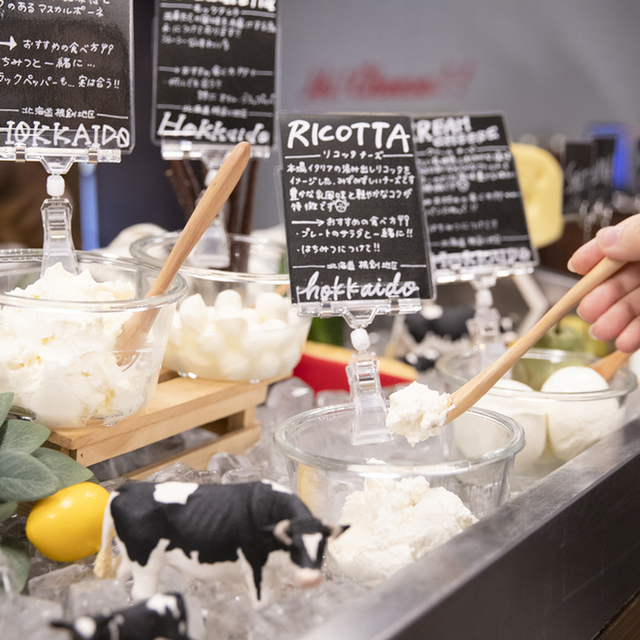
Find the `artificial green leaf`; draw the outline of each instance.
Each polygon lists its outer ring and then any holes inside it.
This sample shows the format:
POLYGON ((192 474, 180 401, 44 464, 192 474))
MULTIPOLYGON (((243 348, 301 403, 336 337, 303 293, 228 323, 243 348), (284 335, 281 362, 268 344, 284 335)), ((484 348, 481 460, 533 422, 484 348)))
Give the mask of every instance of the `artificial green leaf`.
POLYGON ((36 422, 13 419, 5 422, 0 428, 0 450, 9 450, 21 451, 27 453, 31 453, 40 447, 47 439, 51 433, 48 428, 36 422))
POLYGON ((5 421, 6 417, 13 402, 14 394, 9 392, 0 394, 0 424, 5 421))
POLYGON ((53 449, 41 448, 33 452, 33 457, 40 461, 50 469, 56 476, 60 483, 60 489, 89 480, 94 475, 91 471, 81 464, 62 453, 53 449))
POLYGON ((8 518, 14 513, 17 508, 17 502, 13 501, 9 501, 7 502, 0 502, 0 522, 2 522, 8 518))
POLYGON ((60 482, 54 473, 45 465, 29 454, 23 452, 0 450, 0 501, 28 501, 40 499, 53 494, 60 488, 60 482))
MULTIPOLYGON (((11 570, 12 576, 12 587, 18 592, 22 591, 26 584, 29 575, 30 561, 28 550, 26 546, 20 541, 10 538, 4 538, 0 537, 0 551, 4 554, 7 564, 11 570)), ((0 589, 2 588, 2 584, 0 580, 0 589)))

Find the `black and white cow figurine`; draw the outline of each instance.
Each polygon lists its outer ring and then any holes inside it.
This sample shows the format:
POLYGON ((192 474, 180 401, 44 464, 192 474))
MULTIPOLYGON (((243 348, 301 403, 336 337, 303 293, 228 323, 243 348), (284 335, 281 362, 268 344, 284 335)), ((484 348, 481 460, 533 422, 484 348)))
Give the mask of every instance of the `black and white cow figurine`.
POLYGON ((339 535, 347 528, 343 526, 329 527, 314 517, 300 498, 283 488, 269 482, 255 482, 227 485, 172 482, 160 483, 140 483, 125 484, 112 493, 105 510, 102 545, 96 561, 95 573, 102 578, 110 574, 111 549, 110 541, 114 533, 120 553, 119 579, 133 576, 132 598, 144 599, 156 591, 161 571, 166 565, 200 578, 206 578, 215 563, 244 559, 250 564, 257 601, 261 598, 262 571, 271 551, 286 550, 296 567, 296 582, 301 586, 315 586, 322 581, 321 566, 327 538, 339 535))
POLYGON ((114 612, 110 615, 90 616, 77 617, 73 622, 51 621, 51 626, 68 630, 72 640, 154 640, 161 638, 168 640, 191 640, 187 634, 187 616, 183 597, 178 593, 159 594, 159 593, 145 601, 128 608, 114 612))

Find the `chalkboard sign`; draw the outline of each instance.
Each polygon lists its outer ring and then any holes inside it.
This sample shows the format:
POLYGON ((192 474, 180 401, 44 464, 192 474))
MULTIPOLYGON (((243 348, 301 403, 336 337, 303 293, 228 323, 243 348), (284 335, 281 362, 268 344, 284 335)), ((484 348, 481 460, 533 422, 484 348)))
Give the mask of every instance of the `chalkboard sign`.
POLYGON ((563 160, 564 183, 563 200, 563 215, 575 215, 589 207, 591 192, 591 179, 593 156, 593 146, 591 142, 573 141, 566 141, 563 160))
POLYGON ((402 305, 403 301, 418 301, 433 297, 433 288, 410 118, 391 114, 326 114, 320 115, 280 114, 283 196, 286 227, 292 300, 303 310, 329 306, 335 315, 343 305, 376 305, 391 300, 402 305))
POLYGON ((423 116, 415 118, 415 134, 418 164, 422 179, 424 207, 438 282, 467 277, 473 272, 506 274, 528 269, 535 265, 534 253, 531 245, 513 157, 510 152, 503 118, 499 115, 460 115, 456 116, 423 116))
POLYGON ((591 201, 594 202, 598 200, 606 204, 611 204, 613 193, 613 169, 615 146, 615 138, 611 137, 598 137, 593 139, 593 163, 591 171, 591 179, 590 183, 591 191, 591 201))
POLYGON ((131 0, 95 0, 84 2, 70 2, 66 0, 46 0, 42 2, 12 2, 0 0, 0 146, 7 150, 40 148, 45 154, 54 155, 59 150, 74 153, 102 150, 131 151, 133 147, 132 99, 131 0))
POLYGON ((267 155, 273 143, 276 82, 277 0, 170 0, 156 0, 156 29, 155 46, 153 138, 156 145, 184 142, 207 147, 231 147, 242 140, 251 143, 254 151, 262 150, 261 156, 267 155))

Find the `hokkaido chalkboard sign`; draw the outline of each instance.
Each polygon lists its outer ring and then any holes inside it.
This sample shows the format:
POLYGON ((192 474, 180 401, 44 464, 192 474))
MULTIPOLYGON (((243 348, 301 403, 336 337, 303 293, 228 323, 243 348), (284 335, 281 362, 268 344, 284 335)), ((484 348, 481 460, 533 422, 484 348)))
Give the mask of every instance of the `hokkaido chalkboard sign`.
POLYGON ((156 144, 185 141, 204 146, 232 146, 241 141, 268 148, 272 146, 276 87, 277 0, 156 0, 156 29, 155 40, 153 139, 156 144))
POLYGON ((12 2, 0 0, 0 147, 40 148, 48 152, 57 150, 74 151, 106 149, 128 152, 133 148, 132 101, 131 0, 95 0, 84 2, 70 2, 66 0, 44 0, 40 2, 12 2))
POLYGON ((499 115, 460 115, 456 116, 423 116, 415 118, 416 153, 422 180, 424 206, 436 271, 437 280, 455 279, 473 272, 496 272, 506 274, 531 268, 535 263, 534 252, 531 245, 514 161, 510 151, 503 118, 499 115))
POLYGON ((593 146, 591 142, 579 141, 566 141, 563 157, 564 186, 563 191, 563 215, 574 215, 580 212, 585 213, 590 203, 591 191, 591 179, 593 159, 593 146))
POLYGON ((283 197, 289 259, 292 301, 302 306, 326 303, 344 303, 431 298, 433 294, 426 235, 410 118, 392 114, 341 114, 303 115, 282 113, 280 117, 283 197))

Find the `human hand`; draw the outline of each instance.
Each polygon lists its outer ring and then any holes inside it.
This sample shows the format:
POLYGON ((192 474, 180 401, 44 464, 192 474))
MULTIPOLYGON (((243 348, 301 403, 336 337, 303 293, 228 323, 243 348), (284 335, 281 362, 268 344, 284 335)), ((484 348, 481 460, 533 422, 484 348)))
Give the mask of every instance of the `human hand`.
POLYGON ((570 259, 568 268, 575 273, 584 274, 592 268, 604 257, 627 262, 619 271, 584 297, 578 307, 578 315, 587 322, 591 323, 590 332, 594 338, 604 341, 615 340, 616 348, 623 352, 630 353, 640 348, 640 213, 626 219, 617 225, 603 228, 598 231, 595 237, 577 250, 570 259))

